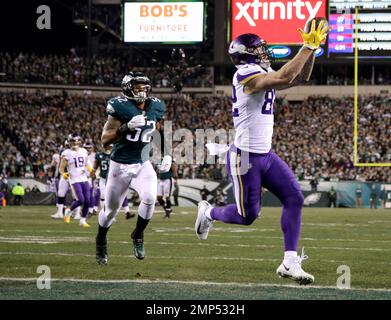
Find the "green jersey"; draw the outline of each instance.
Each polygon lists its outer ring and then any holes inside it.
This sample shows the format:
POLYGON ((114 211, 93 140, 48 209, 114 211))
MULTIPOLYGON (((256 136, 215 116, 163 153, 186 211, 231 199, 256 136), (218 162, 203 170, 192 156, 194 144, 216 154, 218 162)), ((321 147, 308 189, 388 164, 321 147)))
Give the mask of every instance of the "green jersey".
POLYGON ((116 162, 126 164, 142 163, 150 159, 150 143, 152 139, 152 134, 156 128, 156 123, 162 119, 166 108, 164 102, 154 97, 150 97, 145 103, 145 107, 142 111, 132 100, 127 98, 124 96, 119 96, 109 100, 106 109, 107 114, 114 117, 120 121, 121 125, 130 121, 134 116, 141 115, 146 115, 146 125, 142 127, 136 128, 130 133, 121 137, 121 138, 114 143, 111 155, 111 159, 116 162))
POLYGON ((159 178, 160 180, 171 179, 173 176, 171 168, 170 169, 170 170, 166 172, 159 172, 159 178))
POLYGON ((109 154, 102 152, 97 152, 95 156, 95 159, 98 163, 100 170, 100 177, 104 179, 107 179, 107 175, 109 170, 110 160, 110 154, 109 154))

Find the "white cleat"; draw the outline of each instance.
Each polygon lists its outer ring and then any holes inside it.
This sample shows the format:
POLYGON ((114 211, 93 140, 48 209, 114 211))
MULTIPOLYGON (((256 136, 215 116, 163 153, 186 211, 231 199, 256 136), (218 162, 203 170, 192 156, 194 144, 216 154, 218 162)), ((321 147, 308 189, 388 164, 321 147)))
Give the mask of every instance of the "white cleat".
POLYGON ((301 266, 302 261, 308 259, 308 256, 304 255, 304 249, 303 247, 301 256, 298 256, 289 263, 284 264, 284 262, 277 268, 276 272, 279 276, 284 278, 288 278, 295 281, 301 285, 306 285, 310 284, 314 282, 314 276, 304 271, 301 266))
POLYGON ((210 228, 213 224, 213 220, 210 220, 205 214, 206 210, 212 207, 208 202, 204 200, 198 203, 198 211, 197 218, 195 224, 195 230, 197 237, 201 240, 205 240, 207 239, 210 228))
POLYGON ((51 218, 56 219, 63 219, 63 215, 60 211, 60 213, 56 212, 56 213, 51 215, 51 218))

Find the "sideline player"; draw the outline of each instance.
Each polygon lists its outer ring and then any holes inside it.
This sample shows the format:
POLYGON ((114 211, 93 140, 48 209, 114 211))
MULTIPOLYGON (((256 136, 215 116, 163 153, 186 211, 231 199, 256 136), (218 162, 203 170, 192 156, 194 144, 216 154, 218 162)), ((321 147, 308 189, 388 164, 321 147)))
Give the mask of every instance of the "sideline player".
MULTIPOLYGON (((94 207, 95 207, 95 200, 97 196, 100 197, 99 193, 100 193, 97 182, 96 180, 97 180, 95 176, 93 177, 91 173, 87 171, 87 175, 91 190, 90 193, 90 200, 88 214, 89 216, 96 215, 97 211, 94 207)), ((87 150, 88 155, 87 157, 87 161, 91 164, 93 164, 95 160, 96 153, 94 151, 94 145, 91 140, 87 140, 83 145, 83 148, 87 150)))
POLYGON ((69 183, 63 177, 60 173, 59 170, 61 158, 61 155, 65 147, 65 149, 70 145, 66 139, 63 147, 61 147, 58 153, 53 154, 52 158, 51 167, 48 174, 49 178, 53 180, 56 188, 56 200, 57 212, 51 215, 52 218, 57 219, 63 219, 63 214, 65 203, 66 195, 69 190, 69 183))
POLYGON ((92 172, 92 166, 87 160, 87 151, 83 148, 80 147, 81 143, 81 137, 76 134, 70 134, 68 139, 70 144, 70 148, 65 150, 62 154, 61 159, 60 168, 59 170, 61 175, 67 180, 69 179, 72 190, 76 200, 74 200, 70 208, 65 211, 64 220, 65 223, 70 223, 71 211, 80 206, 82 206, 82 213, 79 224, 85 228, 91 227, 86 221, 90 199, 90 187, 86 171, 92 172), (67 168, 67 172, 65 172, 65 168, 67 168))
POLYGON ((133 242, 133 252, 136 258, 145 259, 144 236, 144 231, 153 215, 154 211, 157 192, 157 176, 150 161, 150 144, 153 132, 160 127, 159 121, 162 120, 165 110, 165 104, 160 100, 154 97, 150 97, 151 89, 151 81, 146 75, 140 72, 131 72, 122 79, 122 95, 109 100, 106 109, 108 117, 103 129, 101 140, 104 147, 114 143, 111 155, 110 168, 107 179, 105 198, 105 210, 99 214, 99 227, 96 239, 96 260, 98 264, 106 264, 108 260, 107 255, 107 242, 106 235, 128 192, 129 187, 133 188, 139 195, 141 201, 138 210, 138 216, 135 228, 131 234, 131 238, 133 242))
POLYGON ((173 189, 176 184, 176 180, 178 176, 177 171, 177 165, 174 159, 169 155, 163 157, 162 163, 159 167, 159 176, 157 196, 158 202, 163 206, 165 213, 165 218, 169 218, 172 212, 171 201, 171 197, 173 194, 173 189))
POLYGON ((309 284, 314 282, 314 277, 302 269, 301 262, 308 258, 303 251, 301 256, 297 256, 297 250, 301 225, 301 211, 303 204, 303 195, 294 174, 287 164, 271 150, 274 119, 273 118, 273 105, 275 97, 275 90, 288 88, 309 80, 315 59, 315 52, 327 35, 329 29, 322 20, 316 28, 316 21, 312 19, 311 28, 306 33, 299 28, 304 44, 299 53, 289 62, 276 72, 271 69, 270 62, 270 54, 265 41, 255 34, 243 34, 237 37, 229 46, 229 54, 237 69, 233 77, 232 114, 236 131, 234 144, 230 148, 227 154, 227 171, 232 181, 236 204, 232 204, 222 207, 212 207, 206 200, 199 203, 195 229, 198 239, 206 240, 210 227, 215 220, 236 224, 251 225, 258 216, 260 209, 260 199, 261 187, 265 187, 279 198, 283 206, 281 220, 281 227, 284 235, 285 251, 283 261, 276 271, 279 276, 292 279, 301 284, 309 284))

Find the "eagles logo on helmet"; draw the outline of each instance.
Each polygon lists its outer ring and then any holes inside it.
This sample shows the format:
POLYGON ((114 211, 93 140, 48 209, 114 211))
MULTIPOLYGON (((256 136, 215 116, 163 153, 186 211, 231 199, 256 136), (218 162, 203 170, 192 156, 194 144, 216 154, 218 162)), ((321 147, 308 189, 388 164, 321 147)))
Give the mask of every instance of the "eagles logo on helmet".
POLYGON ((129 72, 123 79, 121 84, 121 88, 124 95, 128 98, 134 100, 139 104, 144 102, 149 96, 152 90, 151 82, 149 78, 145 74, 141 72, 129 72))
POLYGON ((270 67, 271 62, 273 59, 273 55, 272 50, 268 48, 265 40, 254 34, 247 33, 239 36, 232 41, 229 47, 229 51, 228 52, 232 61, 235 65, 252 64, 250 63, 257 64, 266 69, 270 67))

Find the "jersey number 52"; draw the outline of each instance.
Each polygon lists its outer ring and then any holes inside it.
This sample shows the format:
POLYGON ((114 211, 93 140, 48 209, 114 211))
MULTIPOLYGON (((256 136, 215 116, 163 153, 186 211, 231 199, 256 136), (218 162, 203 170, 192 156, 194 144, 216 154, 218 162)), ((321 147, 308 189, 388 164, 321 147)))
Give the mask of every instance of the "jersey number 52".
POLYGON ((141 136, 141 142, 146 143, 150 143, 151 141, 151 136, 153 132, 156 128, 156 122, 152 120, 148 120, 146 124, 148 126, 153 126, 143 131, 143 129, 139 128, 135 128, 135 133, 131 134, 129 134, 126 136, 127 140, 134 142, 140 141, 139 140, 141 136))

